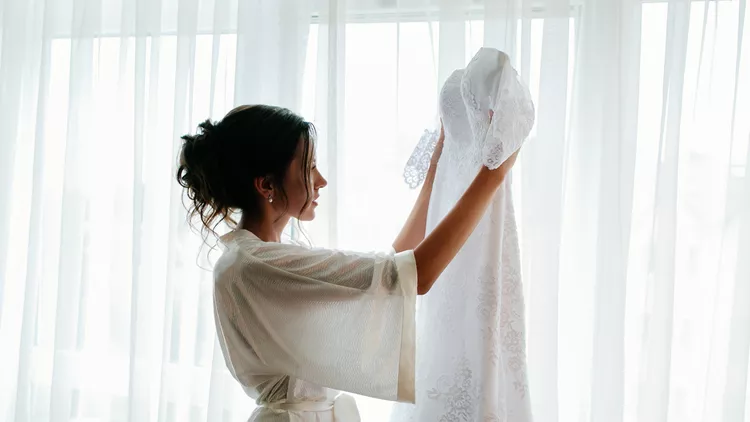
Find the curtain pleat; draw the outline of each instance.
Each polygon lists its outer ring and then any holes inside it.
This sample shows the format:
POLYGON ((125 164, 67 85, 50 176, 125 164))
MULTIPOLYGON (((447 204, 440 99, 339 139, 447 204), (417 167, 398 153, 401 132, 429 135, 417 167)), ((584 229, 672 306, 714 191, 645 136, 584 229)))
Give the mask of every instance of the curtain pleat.
MULTIPOLYGON (((746 0, 483 0, 279 0, 1 0, 0 7, 0 316, 0 421, 245 421, 255 406, 226 369, 214 330, 211 265, 220 254, 214 238, 203 239, 187 224, 183 193, 174 180, 181 138, 205 119, 217 120, 236 105, 266 103, 289 107, 316 124, 317 162, 328 179, 316 221, 293 233, 322 246, 369 250, 389 247, 416 196, 402 180, 403 165, 424 130, 436 126, 438 91, 447 77, 484 45, 504 50, 529 86, 536 105, 537 120, 512 177, 521 241, 531 402, 535 418, 540 421, 641 422, 750 422, 750 260, 750 67, 746 0)), ((364 421, 387 421, 390 404, 358 396, 364 421)))

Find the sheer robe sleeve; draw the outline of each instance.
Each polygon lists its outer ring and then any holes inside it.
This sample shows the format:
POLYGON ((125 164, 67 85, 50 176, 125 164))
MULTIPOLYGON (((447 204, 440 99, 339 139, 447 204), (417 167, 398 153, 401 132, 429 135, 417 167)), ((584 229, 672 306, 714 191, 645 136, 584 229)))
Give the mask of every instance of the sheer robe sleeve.
POLYGON ((489 48, 482 48, 467 66, 462 82, 462 93, 469 108, 481 115, 477 120, 480 124, 476 125, 475 135, 481 143, 483 164, 491 169, 496 169, 516 151, 520 148, 523 142, 528 136, 534 124, 535 118, 535 109, 527 86, 523 83, 515 69, 511 66, 509 57, 503 52, 489 48), (493 111, 493 118, 489 119, 489 110, 493 111))
POLYGON ((215 270, 215 299, 220 317, 234 334, 240 337, 244 349, 250 349, 263 364, 263 371, 290 375, 322 386, 388 400, 414 402, 414 326, 417 279, 415 262, 412 251, 396 254, 361 254, 257 241, 245 243, 226 251, 215 270))

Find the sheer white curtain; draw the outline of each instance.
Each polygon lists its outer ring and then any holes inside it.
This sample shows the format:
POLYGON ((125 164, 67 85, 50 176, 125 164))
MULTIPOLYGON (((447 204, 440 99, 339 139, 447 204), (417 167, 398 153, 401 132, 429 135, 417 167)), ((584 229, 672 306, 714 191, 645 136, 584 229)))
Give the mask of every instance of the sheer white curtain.
POLYGON ((209 116, 220 117, 236 103, 266 102, 298 108, 311 13, 306 1, 92 0, 6 0, 2 3, 2 49, 0 53, 0 111, 3 126, 0 195, 0 421, 197 421, 246 420, 253 406, 228 374, 215 339, 211 272, 199 269, 211 267, 198 254, 201 239, 187 229, 181 193, 173 179, 179 138, 209 116))
MULTIPOLYGON (((245 421, 253 406, 227 373, 213 331, 210 271, 198 237, 188 230, 173 173, 179 137, 207 117, 219 118, 236 103, 265 102, 289 106, 315 122, 320 132, 318 157, 331 182, 321 203, 320 219, 306 229, 316 244, 359 249, 383 249, 391 243, 415 196, 401 179, 402 167, 423 129, 434 124, 439 83, 484 44, 508 51, 536 99, 538 118, 514 176, 522 243, 527 304, 529 365, 533 408, 537 421, 750 422, 750 299, 750 45, 746 1, 517 0, 1 0, 0 5, 0 146, 0 421, 245 421)), ((365 421, 385 421, 388 403, 360 398, 365 421)))

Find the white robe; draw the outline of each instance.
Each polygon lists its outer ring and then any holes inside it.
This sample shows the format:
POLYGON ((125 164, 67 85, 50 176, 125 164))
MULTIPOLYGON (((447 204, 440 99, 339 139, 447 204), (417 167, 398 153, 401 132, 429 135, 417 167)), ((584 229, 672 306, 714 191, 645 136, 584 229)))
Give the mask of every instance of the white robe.
MULTIPOLYGON (((427 295, 421 297, 418 305, 417 338, 416 406, 395 405, 391 422, 531 422, 526 370, 524 310, 520 272, 519 247, 509 177, 499 189, 487 212, 470 238, 427 295)), ((445 132, 445 141, 434 182, 426 229, 432 230, 455 204, 483 165, 495 169, 518 149, 530 132, 534 119, 534 111, 528 90, 521 82, 505 54, 493 49, 482 49, 465 69, 455 71, 446 81, 440 95, 440 112, 445 132), (490 123, 490 110, 495 112, 490 123)), ((422 180, 436 138, 427 134, 420 142, 408 164, 404 176, 411 187, 422 180)))
POLYGON ((350 422, 359 420, 352 397, 338 398, 338 390, 394 401, 414 402, 415 309, 417 276, 413 253, 387 254, 368 254, 309 248, 297 245, 264 242, 247 230, 236 230, 221 238, 224 252, 214 268, 215 318, 219 340, 228 369, 260 406, 251 416, 250 421, 350 422))

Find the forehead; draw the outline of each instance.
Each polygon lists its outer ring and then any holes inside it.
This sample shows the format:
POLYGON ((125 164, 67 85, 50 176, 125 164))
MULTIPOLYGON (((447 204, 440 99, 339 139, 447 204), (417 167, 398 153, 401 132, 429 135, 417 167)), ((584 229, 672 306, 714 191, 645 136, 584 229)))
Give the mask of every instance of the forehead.
POLYGON ((302 161, 307 160, 307 163, 311 163, 315 161, 315 151, 312 142, 307 142, 304 136, 301 136, 296 148, 294 156, 292 160, 290 171, 300 171, 308 165, 302 161))
POLYGON ((307 153, 309 159, 315 159, 315 153, 314 142, 306 137, 306 135, 302 134, 297 144, 295 154, 295 158, 300 160, 304 158, 307 153))

